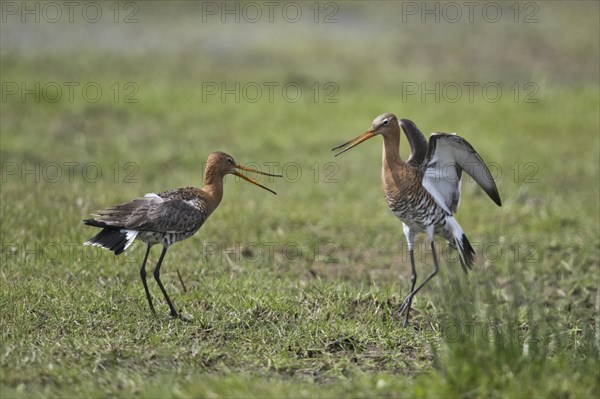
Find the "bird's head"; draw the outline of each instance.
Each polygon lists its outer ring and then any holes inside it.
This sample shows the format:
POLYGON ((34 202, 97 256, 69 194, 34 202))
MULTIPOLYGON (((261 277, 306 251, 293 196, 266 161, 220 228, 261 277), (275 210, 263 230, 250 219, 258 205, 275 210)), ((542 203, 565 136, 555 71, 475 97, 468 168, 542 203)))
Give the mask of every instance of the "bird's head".
POLYGON ((385 135, 399 132, 399 123, 397 118, 394 114, 388 113, 383 113, 375 118, 370 129, 369 129, 364 133, 353 139, 335 147, 332 151, 343 149, 334 156, 337 156, 347 151, 365 141, 377 135, 385 135))
POLYGON ((268 176, 277 177, 282 177, 282 175, 271 174, 242 166, 235 161, 233 157, 221 151, 217 151, 210 154, 207 161, 205 173, 205 180, 209 179, 214 176, 214 177, 222 179, 226 174, 233 174, 274 194, 277 194, 274 191, 262 185, 256 181, 240 173, 239 170, 242 170, 268 176))

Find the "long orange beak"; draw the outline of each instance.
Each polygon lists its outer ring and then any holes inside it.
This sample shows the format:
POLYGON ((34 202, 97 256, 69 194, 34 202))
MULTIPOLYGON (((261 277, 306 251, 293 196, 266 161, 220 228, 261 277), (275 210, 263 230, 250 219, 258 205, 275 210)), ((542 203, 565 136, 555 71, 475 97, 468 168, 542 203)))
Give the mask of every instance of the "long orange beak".
MULTIPOLYGON (((274 191, 262 185, 256 181, 234 170, 233 174, 245 180, 266 190, 276 195, 278 194, 274 191)), ((275 177, 283 177, 282 175, 272 174, 267 173, 242 166, 238 164, 237 163, 236 168, 242 170, 256 173, 268 176, 275 177)))
POLYGON ((365 141, 377 135, 377 134, 373 129, 369 129, 369 130, 355 138, 351 140, 337 146, 331 150, 334 151, 344 147, 346 148, 334 155, 337 156, 347 151, 365 141))

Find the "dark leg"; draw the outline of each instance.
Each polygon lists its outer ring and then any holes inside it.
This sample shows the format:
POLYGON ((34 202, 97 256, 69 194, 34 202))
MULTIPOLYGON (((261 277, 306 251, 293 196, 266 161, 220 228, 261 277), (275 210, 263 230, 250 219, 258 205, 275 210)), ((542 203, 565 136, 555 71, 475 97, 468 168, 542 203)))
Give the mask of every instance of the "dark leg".
POLYGON ((412 303, 412 300, 419 290, 424 286, 438 273, 439 269, 436 252, 435 251, 435 246, 433 241, 431 241, 431 247, 433 256, 434 264, 434 269, 417 288, 412 291, 407 297, 402 304, 398 310, 397 314, 400 315, 407 309, 407 312, 403 326, 406 327, 408 324, 410 304, 412 303))
POLYGON ((155 310, 153 306, 152 299, 152 298, 149 291, 146 279, 146 272, 145 267, 149 254, 151 246, 149 244, 140 270, 140 274, 144 287, 146 295, 151 310, 155 315, 155 310))
MULTIPOLYGON (((408 292, 411 293, 414 291, 417 279, 417 275, 416 270, 414 259, 414 251, 411 246, 410 248, 409 246, 409 252, 411 264, 412 273, 411 278, 411 290, 408 292)), ((398 316, 402 314, 406 309, 405 309, 408 305, 408 311, 410 311, 411 303, 412 303, 412 299, 411 299, 409 304, 405 299, 396 312, 398 316)))
MULTIPOLYGON (((415 266, 414 255, 414 251, 411 249, 409 252, 411 264, 412 273, 411 278, 411 289, 410 293, 414 291, 417 279, 417 275, 415 266)), ((406 326, 408 322, 410 312, 412 303, 412 298, 411 298, 407 306, 406 315, 404 326, 406 326)))
POLYGON ((178 313, 175 309, 162 283, 160 279, 160 268, 164 257, 167 251, 167 247, 163 247, 163 250, 160 257, 156 267, 153 273, 154 277, 158 284, 165 298, 170 309, 170 315, 173 317, 178 317, 178 313))

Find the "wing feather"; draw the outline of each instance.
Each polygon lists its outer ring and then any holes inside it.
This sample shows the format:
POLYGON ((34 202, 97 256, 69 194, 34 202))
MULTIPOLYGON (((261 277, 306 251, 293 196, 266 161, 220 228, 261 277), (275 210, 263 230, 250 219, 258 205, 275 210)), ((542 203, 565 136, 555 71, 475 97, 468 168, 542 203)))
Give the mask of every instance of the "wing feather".
POLYGON ((190 201, 181 199, 164 199, 155 194, 148 194, 144 197, 135 199, 127 203, 113 207, 97 212, 95 220, 111 226, 140 231, 150 231, 168 233, 182 233, 199 228, 204 222, 207 215, 205 202, 194 203, 190 201))
POLYGON ((461 180, 463 171, 470 175, 497 205, 501 206, 501 200, 493 177, 482 159, 472 146, 463 138, 454 134, 440 133, 432 133, 430 137, 427 154, 424 164, 423 185, 426 189, 445 210, 454 213, 458 208, 460 201, 461 180))

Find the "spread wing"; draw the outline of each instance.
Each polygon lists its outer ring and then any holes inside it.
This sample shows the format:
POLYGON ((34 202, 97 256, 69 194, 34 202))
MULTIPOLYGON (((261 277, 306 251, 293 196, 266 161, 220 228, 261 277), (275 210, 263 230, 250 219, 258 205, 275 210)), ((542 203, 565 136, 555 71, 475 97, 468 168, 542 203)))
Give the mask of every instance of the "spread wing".
POLYGON ((446 211, 453 213, 458 209, 460 198, 461 180, 463 171, 470 175, 497 205, 501 207, 501 200, 494 180, 488 168, 473 147, 463 138, 454 134, 438 133, 432 133, 430 137, 427 154, 424 163, 424 169, 423 186, 446 211))
POLYGON ((197 229, 203 224, 207 216, 206 205, 203 201, 195 202, 179 199, 164 199, 155 194, 148 194, 144 197, 135 199, 127 203, 99 211, 95 216, 95 220, 107 225, 132 230, 171 233, 181 233, 197 229))

